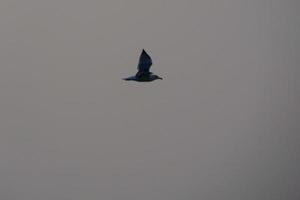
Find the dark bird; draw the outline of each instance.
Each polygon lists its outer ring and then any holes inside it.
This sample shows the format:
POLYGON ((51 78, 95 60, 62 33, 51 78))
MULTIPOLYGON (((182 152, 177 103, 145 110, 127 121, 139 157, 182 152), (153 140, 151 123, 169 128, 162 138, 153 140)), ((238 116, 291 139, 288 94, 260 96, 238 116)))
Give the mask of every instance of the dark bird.
POLYGON ((125 78, 122 80, 130 81, 145 82, 149 82, 153 81, 157 79, 161 79, 162 81, 162 78, 156 75, 149 71, 149 70, 152 65, 152 61, 151 57, 145 52, 144 48, 139 58, 139 62, 137 67, 138 71, 135 76, 127 77, 129 78, 125 78))

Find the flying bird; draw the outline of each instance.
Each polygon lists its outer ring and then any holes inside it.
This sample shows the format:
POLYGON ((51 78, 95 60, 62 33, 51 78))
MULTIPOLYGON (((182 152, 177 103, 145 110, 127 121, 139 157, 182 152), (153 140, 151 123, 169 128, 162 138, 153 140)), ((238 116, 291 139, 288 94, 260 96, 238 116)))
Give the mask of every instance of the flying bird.
POLYGON ((131 76, 127 78, 122 79, 128 81, 146 82, 150 82, 153 81, 157 79, 161 79, 162 81, 162 78, 157 75, 156 75, 151 72, 150 71, 150 67, 151 67, 153 63, 151 58, 144 49, 143 50, 139 58, 139 62, 137 67, 138 71, 135 76, 131 76))

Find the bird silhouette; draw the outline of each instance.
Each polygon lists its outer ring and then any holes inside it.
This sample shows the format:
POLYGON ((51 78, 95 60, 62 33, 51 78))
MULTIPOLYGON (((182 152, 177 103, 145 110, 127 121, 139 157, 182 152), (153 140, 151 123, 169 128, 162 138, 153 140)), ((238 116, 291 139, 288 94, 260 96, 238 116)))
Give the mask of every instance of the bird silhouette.
POLYGON ((137 67, 138 71, 135 76, 131 76, 127 78, 122 79, 128 81, 146 82, 150 82, 153 81, 157 79, 161 79, 162 81, 162 78, 157 75, 156 75, 151 72, 150 71, 150 67, 151 67, 153 63, 151 58, 144 49, 143 49, 141 54, 139 58, 139 62, 137 67))

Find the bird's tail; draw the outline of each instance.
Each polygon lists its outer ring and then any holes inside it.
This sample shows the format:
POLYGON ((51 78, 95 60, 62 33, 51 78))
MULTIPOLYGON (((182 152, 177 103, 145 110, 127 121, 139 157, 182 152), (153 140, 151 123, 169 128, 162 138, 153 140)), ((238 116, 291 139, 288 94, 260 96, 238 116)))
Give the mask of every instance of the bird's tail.
POLYGON ((129 81, 133 80, 132 77, 127 77, 129 78, 122 78, 122 80, 129 81))

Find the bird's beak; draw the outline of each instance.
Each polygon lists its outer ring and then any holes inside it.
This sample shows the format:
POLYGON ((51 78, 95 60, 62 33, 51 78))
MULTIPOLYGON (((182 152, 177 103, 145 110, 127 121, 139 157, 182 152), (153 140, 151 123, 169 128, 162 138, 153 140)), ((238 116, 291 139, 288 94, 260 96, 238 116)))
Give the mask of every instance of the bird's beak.
POLYGON ((163 80, 163 78, 162 77, 158 77, 158 79, 163 80))

